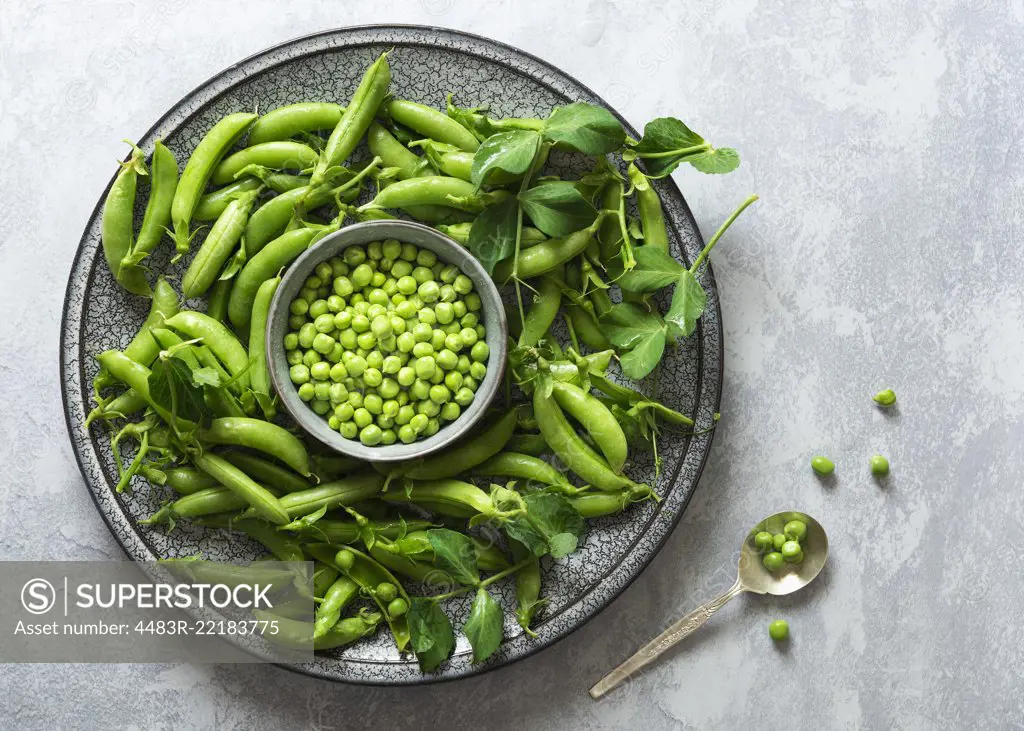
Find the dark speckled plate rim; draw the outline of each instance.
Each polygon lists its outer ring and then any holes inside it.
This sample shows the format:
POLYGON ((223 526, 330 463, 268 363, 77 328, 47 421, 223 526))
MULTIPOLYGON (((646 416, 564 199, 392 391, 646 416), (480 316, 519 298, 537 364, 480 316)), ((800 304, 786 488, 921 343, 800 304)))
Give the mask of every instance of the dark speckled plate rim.
MULTIPOLYGON (((502 667, 535 654, 566 637, 609 606, 644 570, 663 546, 683 515, 706 465, 714 435, 713 431, 707 434, 706 445, 694 472, 693 481, 657 543, 649 547, 626 579, 597 602, 596 607, 578 621, 530 645, 522 651, 499 662, 490 662, 458 672, 425 675, 409 680, 396 679, 391 682, 369 678, 338 677, 297 665, 279 665, 287 670, 314 677, 355 684, 391 686, 434 683, 477 675, 502 667)), ((536 56, 503 42, 451 28, 406 24, 372 24, 336 28, 299 36, 259 51, 216 73, 190 91, 169 108, 139 139, 149 138, 176 109, 206 88, 242 66, 294 45, 330 36, 364 32, 418 32, 458 37, 524 58, 573 84, 612 111, 633 136, 637 133, 621 115, 588 87, 570 75, 536 56)), ((61 388, 65 420, 76 461, 90 496, 111 533, 128 556, 134 559, 111 516, 103 509, 95 492, 89 487, 86 467, 75 436, 66 380, 61 377, 61 388)), ((80 270, 88 238, 88 225, 83 231, 70 270, 61 323, 61 343, 59 366, 62 377, 68 371, 68 327, 71 310, 72 276, 80 270)), ((380 45, 381 40, 346 43, 295 55, 269 65, 237 83, 251 80, 281 65, 341 48, 380 45)), ((562 93, 544 80, 526 72, 502 59, 478 54, 466 49, 452 49, 452 51, 481 58, 489 63, 504 66, 513 73, 525 76, 558 94, 562 93)), ((667 177, 658 183, 679 199, 682 212, 700 245, 702 238, 690 208, 673 180, 667 177)), ((699 397, 703 390, 706 366, 702 323, 698 323, 697 384, 696 392, 699 397)), ((724 337, 718 337, 717 379, 713 401, 715 413, 720 409, 724 366, 724 337)), ((713 292, 715 320, 719 323, 723 321, 713 270, 709 264, 706 281, 713 292)), ((686 436, 687 443, 669 482, 673 489, 690 449, 692 437, 686 436)), ((599 579, 586 588, 575 603, 564 608, 562 613, 575 606, 620 564, 615 564, 599 579)), ((183 124, 228 92, 233 84, 184 117, 183 124)), ((87 220, 91 221, 99 214, 104 197, 115 179, 113 175, 87 220)), ((136 527, 134 519, 119 501, 125 523, 136 527)), ((80 319, 75 335, 81 343, 84 324, 80 319)), ((84 384, 84 363, 78 362, 79 382, 84 384)), ((421 45, 431 47, 429 43, 402 41, 401 45, 410 46, 421 45)), ((664 510, 659 507, 647 522, 649 526, 664 510)), ((88 281, 95 270, 93 266, 89 270, 88 281)), ((139 539, 152 551, 147 541, 139 539)), ((694 408, 701 405, 697 397, 694 408)))

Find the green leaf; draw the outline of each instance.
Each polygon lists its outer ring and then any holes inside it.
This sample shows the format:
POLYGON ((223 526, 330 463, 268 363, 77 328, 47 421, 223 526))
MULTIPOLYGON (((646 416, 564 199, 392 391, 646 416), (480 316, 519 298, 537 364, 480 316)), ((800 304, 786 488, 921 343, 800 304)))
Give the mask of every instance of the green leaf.
POLYGON ((193 383, 191 369, 182 359, 172 356, 167 358, 158 358, 153 364, 148 380, 150 395, 154 402, 181 419, 207 424, 213 417, 204 400, 202 388, 193 383))
POLYGON ((614 115, 605 108, 584 102, 580 102, 556 108, 545 123, 544 134, 547 139, 566 145, 582 153, 596 157, 610 153, 621 148, 625 140, 625 133, 621 125, 614 115))
POLYGON ((633 347, 642 340, 658 333, 664 333, 665 326, 659 315, 649 311, 634 303, 625 302, 615 305, 607 312, 600 319, 605 334, 617 349, 628 349, 633 347))
POLYGON ((523 516, 508 519, 502 526, 509 537, 521 543, 534 555, 538 557, 545 555, 549 552, 549 546, 546 537, 537 532, 523 516))
POLYGON ((537 557, 550 553, 554 558, 561 558, 575 550, 585 528, 584 520, 565 496, 559 494, 534 492, 522 497, 526 510, 526 516, 517 517, 507 522, 505 528, 507 534, 524 545, 537 557))
POLYGON ((434 553, 434 564, 461 584, 473 586, 480 582, 475 547, 470 538, 462 533, 448 529, 432 529, 426 532, 434 553))
POLYGON ((576 550, 578 543, 578 537, 570 533, 560 533, 553 536, 549 539, 549 543, 551 554, 553 558, 561 558, 571 553, 576 550))
POLYGON ((701 172, 708 174, 725 174, 731 172, 740 166, 739 152, 732 148, 717 148, 698 156, 686 159, 688 163, 701 172))
POLYGON ((690 129, 686 124, 676 118, 662 117, 648 122, 645 126, 642 138, 637 145, 632 148, 641 158, 646 154, 659 153, 702 145, 705 141, 704 138, 690 129))
POLYGON ((707 303, 707 298, 706 294, 693 273, 688 270, 684 270, 678 279, 666 320, 678 326, 683 336, 688 338, 695 330, 697 321, 705 310, 707 303))
POLYGON ((511 131, 493 135, 485 140, 475 152, 471 170, 471 180, 477 188, 486 183, 489 175, 493 171, 503 171, 512 175, 522 175, 528 170, 538 151, 541 139, 539 133, 527 131, 511 131))
POLYGON ((438 604, 428 599, 413 597, 407 619, 410 631, 411 645, 418 658, 422 672, 430 672, 436 669, 453 651, 455 644, 454 631, 450 620, 438 604))
POLYGON ((503 613, 501 608, 482 586, 477 592, 473 602, 469 616, 463 628, 473 650, 473 662, 478 663, 484 661, 494 653, 500 645, 503 637, 503 613))
POLYGON ((623 273, 617 282, 623 289, 639 293, 646 293, 653 292, 669 285, 676 281, 685 268, 669 254, 660 248, 642 246, 635 250, 636 267, 623 273))
POLYGON ((489 206, 473 222, 469 237, 468 248, 481 263, 488 274, 493 274, 495 265, 502 260, 514 254, 518 223, 518 203, 513 197, 489 206))
POLYGON ((205 385, 213 387, 218 387, 222 386, 220 374, 212 367, 206 366, 191 370, 191 376, 192 382, 197 386, 201 386, 205 385))
POLYGON ((538 228, 546 234, 553 237, 561 237, 591 226, 597 217, 597 211, 572 182, 556 181, 538 185, 519 194, 519 199, 524 211, 538 228))
POLYGON ((635 380, 642 379, 651 373, 660 361, 664 352, 666 336, 665 331, 646 336, 635 345, 632 350, 621 357, 620 362, 624 375, 635 380))

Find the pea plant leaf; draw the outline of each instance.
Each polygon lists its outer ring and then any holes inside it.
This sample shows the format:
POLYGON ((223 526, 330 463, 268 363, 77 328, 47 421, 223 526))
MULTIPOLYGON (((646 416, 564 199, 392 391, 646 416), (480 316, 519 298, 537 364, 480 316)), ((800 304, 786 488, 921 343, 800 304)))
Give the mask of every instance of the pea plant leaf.
POLYGON ((205 366, 191 370, 191 378, 194 384, 198 386, 208 386, 216 388, 222 386, 221 377, 219 373, 213 368, 209 366, 205 366))
POLYGON ((620 353, 620 361, 623 372, 628 378, 641 379, 650 373, 662 357, 669 329, 658 313, 649 311, 634 303, 615 304, 600 320, 607 337, 620 353), (622 354, 626 349, 630 352, 622 354))
POLYGON ((623 157, 628 161, 638 158, 644 159, 649 177, 661 178, 670 174, 683 162, 689 162, 702 172, 722 174, 730 172, 738 167, 740 162, 738 154, 732 147, 718 150, 680 120, 668 116, 650 121, 645 127, 643 137, 631 150, 627 150, 623 157))
POLYGON ((158 358, 153 364, 148 380, 150 395, 156 403, 178 418, 207 425, 212 419, 212 414, 206 404, 203 395, 203 387, 193 382, 191 367, 181 359, 173 355, 165 358, 158 358))
POLYGON ((665 319, 679 328, 683 337, 689 337, 695 330, 697 321, 703 313, 707 304, 707 295, 697 280, 695 275, 689 270, 684 270, 677 280, 670 307, 665 319))
POLYGON ((494 653, 500 645, 503 637, 503 613, 500 606, 483 587, 479 587, 471 607, 470 614, 463 628, 473 650, 473 662, 478 663, 484 661, 494 653))
POLYGON ((518 203, 513 197, 489 206, 473 222, 469 236, 468 248, 481 263, 488 274, 493 274, 496 263, 514 254, 518 225, 518 203))
POLYGON ((550 553, 553 558, 561 558, 575 551, 585 528, 584 520, 564 495, 551 493, 531 493, 523 497, 525 515, 514 518, 506 523, 505 527, 507 535, 523 544, 538 557, 550 553))
POLYGON ((625 140, 625 133, 620 123, 611 112, 602 107, 583 102, 578 102, 566 106, 555 108, 545 123, 543 133, 546 138, 554 142, 560 143, 585 154, 596 157, 613 152, 621 148, 625 140))
POLYGON ((413 597, 407 617, 412 648, 416 653, 422 672, 431 672, 449 657, 455 646, 455 634, 450 620, 437 603, 429 599, 413 597))
POLYGON ((549 236, 560 237, 590 227, 597 218, 597 211, 572 182, 563 181, 553 181, 540 184, 519 194, 519 202, 536 227, 549 236))
POLYGON ((656 291, 671 284, 677 280, 685 268, 669 254, 660 248, 643 246, 637 248, 635 252, 636 266, 632 269, 624 272, 616 282, 625 290, 640 293, 648 293, 656 291))
POLYGON ((480 580, 475 547, 471 539, 464 534, 448 529, 432 529, 427 532, 428 539, 434 552, 434 564, 461 584, 472 586, 479 584, 480 580))
POLYGON ((493 135, 485 140, 479 147, 474 155, 471 171, 471 181, 478 188, 486 183, 489 175, 493 171, 502 171, 514 175, 522 175, 528 170, 538 151, 541 138, 537 132, 517 130, 493 135))

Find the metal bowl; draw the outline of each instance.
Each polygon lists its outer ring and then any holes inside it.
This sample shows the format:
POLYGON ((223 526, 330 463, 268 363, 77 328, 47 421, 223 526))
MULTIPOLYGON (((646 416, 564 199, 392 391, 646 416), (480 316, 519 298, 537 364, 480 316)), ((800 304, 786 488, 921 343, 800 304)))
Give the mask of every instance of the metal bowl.
POLYGON ((477 260, 461 245, 437 231, 421 224, 399 220, 379 220, 348 226, 325 237, 302 254, 287 270, 272 301, 266 335, 267 360, 273 385, 284 407, 298 425, 314 438, 337 452, 368 461, 383 462, 420 458, 450 445, 472 429, 500 390, 506 360, 508 332, 506 317, 497 287, 477 260), (487 330, 485 340, 489 348, 488 369, 473 401, 456 420, 441 427, 436 434, 409 444, 367 446, 356 440, 348 439, 329 427, 327 421, 301 400, 291 379, 282 340, 288 332, 289 306, 318 264, 341 254, 348 247, 387 239, 396 239, 434 252, 440 261, 455 265, 471 279, 482 303, 482 322, 487 330))

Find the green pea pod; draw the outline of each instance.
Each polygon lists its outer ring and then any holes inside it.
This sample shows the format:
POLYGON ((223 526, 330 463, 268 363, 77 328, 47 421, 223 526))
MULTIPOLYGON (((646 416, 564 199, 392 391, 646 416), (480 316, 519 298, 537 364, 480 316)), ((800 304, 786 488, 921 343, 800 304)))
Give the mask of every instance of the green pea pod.
POLYGON ((161 141, 156 140, 150 168, 150 192, 139 234, 128 256, 121 263, 121 275, 124 280, 145 281, 144 269, 139 265, 158 245, 166 233, 170 218, 171 205, 178 182, 178 164, 173 154, 161 141))
POLYGON ((363 612, 356 616, 340 620, 324 635, 314 639, 315 627, 313 623, 283 617, 264 610, 254 610, 254 615, 258 620, 268 622, 268 629, 262 635, 267 641, 294 649, 305 650, 313 649, 318 651, 334 649, 351 644, 374 633, 382 617, 380 613, 363 612))
POLYGON ((350 506, 378 496, 383 486, 384 477, 370 470, 339 480, 326 483, 300 491, 293 492, 282 497, 281 502, 291 519, 308 515, 323 508, 330 509, 343 506, 350 506))
POLYGON ((191 339, 200 339, 226 367, 232 377, 238 378, 239 383, 244 386, 248 384, 247 370, 249 366, 248 353, 235 336, 224 324, 203 313, 185 310, 165 320, 166 325, 191 339))
POLYGON ((180 495, 190 495, 209 488, 216 487, 220 484, 212 477, 192 467, 174 467, 162 469, 165 475, 165 484, 180 495))
POLYGON ((360 212, 376 209, 404 209, 426 205, 445 206, 471 212, 479 212, 492 203, 506 198, 509 194, 504 191, 497 191, 489 193, 477 191, 471 183, 455 178, 444 176, 427 176, 400 180, 382 189, 372 201, 359 208, 360 212))
POLYGON ((277 498, 268 490, 254 481, 246 474, 219 456, 209 453, 193 456, 193 460, 197 467, 216 479, 224 486, 232 490, 250 505, 258 516, 277 525, 283 525, 289 522, 289 517, 277 498))
POLYGON ((640 486, 609 492, 589 493, 568 498, 574 507, 584 519, 591 519, 620 513, 631 503, 654 498, 653 492, 645 486, 640 486))
POLYGON ((255 211, 249 219, 245 231, 247 253, 251 258, 260 253, 265 246, 285 232, 294 217, 297 205, 301 202, 310 210, 332 202, 333 190, 327 186, 316 188, 308 186, 290 190, 272 198, 255 211))
POLYGON ((563 486, 569 484, 567 478, 553 466, 549 463, 535 456, 511 451, 503 451, 475 468, 472 474, 490 476, 529 480, 551 486, 563 486))
POLYGON ((518 541, 511 541, 510 545, 514 561, 519 562, 529 558, 533 559, 515 573, 516 599, 517 604, 515 613, 517 621, 527 634, 532 637, 537 636, 530 627, 534 615, 539 608, 545 604, 546 600, 540 600, 541 574, 539 559, 535 556, 518 541))
POLYGON ((138 176, 148 174, 144 161, 145 156, 141 149, 132 144, 133 151, 129 159, 123 163, 105 199, 101 220, 101 239, 103 251, 109 268, 116 281, 129 292, 146 296, 150 295, 151 290, 140 267, 126 267, 122 273, 122 260, 129 256, 133 243, 133 232, 134 210, 138 176))
POLYGON ((321 562, 316 562, 313 577, 313 591, 314 597, 320 598, 324 597, 327 591, 340 575, 338 570, 321 562))
POLYGON ((240 328, 249 326, 257 293, 262 284, 301 255, 310 245, 317 233, 314 229, 304 228, 286 232, 275 239, 248 260, 235 278, 235 282, 228 305, 228 316, 233 325, 240 328))
MULTIPOLYGON (((172 414, 153 400, 149 389, 148 380, 151 373, 150 369, 131 359, 120 351, 112 350, 96 355, 97 362, 113 377, 135 391, 165 422, 172 423, 172 414)), ((187 430, 195 426, 190 422, 178 417, 177 422, 179 428, 187 430)))
POLYGON ((644 179, 644 184, 636 186, 637 207, 643 234, 643 245, 656 247, 669 254, 669 238, 663 210, 658 194, 648 180, 644 179))
POLYGON ((540 278, 533 301, 525 317, 522 331, 518 340, 518 346, 534 346, 543 339, 557 316, 562 298, 562 289, 561 285, 562 273, 557 266, 549 275, 540 278))
POLYGON ((176 260, 187 252, 190 244, 190 225, 194 212, 214 170, 226 153, 258 117, 252 113, 235 113, 228 115, 215 124, 198 144, 186 164, 180 179, 172 202, 171 215, 177 252, 176 260))
POLYGON ((257 584, 270 587, 274 590, 291 589, 299 577, 291 569, 266 566, 258 562, 247 565, 239 565, 222 562, 202 560, 191 558, 160 559, 159 563, 170 568, 174 572, 188 576, 195 582, 224 585, 232 588, 257 584))
POLYGON ((331 167, 342 165, 352 153, 365 134, 381 104, 387 95, 391 80, 391 75, 386 53, 383 53, 365 72, 351 100, 331 134, 324 150, 312 174, 311 185, 316 186, 324 182, 331 167))
POLYGON ((555 453, 569 468, 586 482, 601 490, 612 491, 634 485, 629 479, 613 471, 609 465, 585 443, 572 427, 554 398, 542 386, 534 389, 534 411, 542 434, 555 453))
MULTIPOLYGON (((622 229, 618 216, 608 216, 602 221, 597 234, 601 262, 606 264, 615 258, 618 254, 622 244, 622 229)), ((624 186, 622 180, 614 179, 606 185, 601 195, 601 207, 605 210, 618 211, 623 202, 624 186)))
POLYGON ((148 518, 139 522, 144 525, 152 525, 169 523, 180 518, 186 519, 240 510, 247 505, 245 499, 228 488, 219 486, 202 489, 180 498, 175 501, 164 506, 148 518))
POLYGON ((389 470, 393 474, 417 480, 438 480, 459 475, 500 452, 511 436, 516 426, 516 410, 509 410, 470 438, 464 440, 434 456, 425 458, 418 463, 412 462, 399 463, 396 468, 389 470))
POLYGON ((383 583, 389 583, 395 586, 399 596, 407 601, 407 606, 412 604, 409 597, 402 585, 389 570, 371 557, 355 549, 349 547, 339 550, 326 544, 308 544, 308 551, 317 559, 337 568, 341 573, 357 583, 362 590, 373 598, 388 622, 400 653, 404 650, 410 639, 410 633, 405 615, 395 617, 388 615, 388 603, 377 597, 376 588, 383 583), (339 558, 343 552, 351 557, 342 562, 339 558))
POLYGON ((487 493, 470 483, 451 479, 413 481, 411 489, 393 490, 381 493, 378 497, 387 502, 397 504, 412 504, 426 507, 439 514, 462 518, 479 514, 488 515, 493 514, 493 505, 487 493))
POLYGON ((605 351, 613 346, 604 334, 594 317, 583 308, 573 304, 569 304, 566 309, 566 313, 579 340, 589 349, 597 351, 605 351))
POLYGON ((392 119, 425 137, 444 143, 453 145, 469 152, 474 152, 480 145, 475 136, 459 123, 442 112, 425 105, 413 102, 395 99, 387 104, 385 110, 392 119))
POLYGON ((314 454, 310 458, 314 473, 321 482, 332 480, 366 468, 369 464, 359 459, 343 455, 334 454, 330 455, 314 454))
POLYGON ((281 140, 253 144, 225 158, 214 171, 211 177, 211 182, 216 185, 224 185, 236 179, 236 175, 252 164, 275 170, 292 170, 303 171, 315 165, 320 155, 308 145, 289 140, 281 140))
POLYGON ((243 471, 255 480, 285 493, 293 493, 308 489, 312 486, 303 478, 291 470, 253 455, 242 452, 228 452, 222 455, 226 460, 243 471))
MULTIPOLYGON (((380 124, 375 122, 370 125, 367 135, 367 141, 371 154, 381 159, 384 167, 399 169, 398 179, 402 180, 410 178, 433 174, 429 167, 424 167, 424 160, 408 149, 380 124)), ((416 206, 409 209, 410 216, 420 219, 440 221, 450 215, 452 209, 442 206, 416 206)))
POLYGON ((369 555, 375 560, 390 571, 394 573, 421 583, 430 584, 447 584, 452 583, 451 577, 436 568, 431 564, 388 551, 378 542, 368 549, 369 555))
MULTIPOLYGON (((600 215, 594 224, 587 228, 574 232, 563 238, 551 239, 520 251, 517 275, 520 279, 527 279, 547 273, 581 253, 585 250, 593 237, 597 227, 604 216, 600 215)), ((496 267, 492 278, 497 282, 506 282, 513 274, 513 262, 511 258, 500 262, 496 267)))
POLYGON ((108 420, 115 418, 124 418, 144 410, 148 403, 133 389, 129 388, 116 397, 91 410, 86 419, 85 424, 86 429, 96 419, 108 420))
MULTIPOLYGON (((217 417, 239 417, 245 415, 243 409, 231 393, 225 388, 204 388, 204 401, 217 417)), ((216 362, 212 355, 200 361, 200 356, 209 351, 205 348, 193 346, 194 347, 177 350, 175 356, 186 362, 190 369, 195 370, 201 367, 209 365, 211 361, 216 362)), ((162 328, 155 328, 151 331, 163 350, 168 350, 183 343, 182 338, 172 331, 162 328)), ((219 374, 223 380, 228 380, 228 374, 219 374)))
POLYGON ((243 193, 254 191, 260 188, 264 183, 256 177, 245 177, 202 196, 193 214, 193 220, 202 222, 209 221, 215 221, 223 212, 230 202, 243 193))
POLYGON ((505 451, 510 452, 519 453, 535 457, 539 457, 549 453, 551 450, 542 434, 524 433, 514 433, 505 446, 505 451))
MULTIPOLYGON (((437 229, 463 246, 468 246, 470 233, 472 226, 472 222, 465 222, 453 224, 436 226, 437 229)), ((521 234, 520 247, 523 249, 531 247, 548 240, 548 237, 538 229, 528 226, 523 226, 521 234)))
POLYGON ((281 277, 275 277, 265 281, 258 289, 253 303, 249 339, 249 357, 252 364, 250 372, 250 385, 257 394, 261 394, 269 401, 274 394, 270 379, 270 375, 267 361, 265 343, 265 335, 271 302, 281 281, 281 277))
POLYGON ((250 129, 247 143, 251 146, 278 140, 286 140, 302 133, 332 129, 339 123, 345 108, 335 103, 315 102, 301 102, 276 108, 259 118, 250 129))
POLYGON ((301 547, 295 539, 290 538, 263 520, 251 519, 236 519, 220 515, 198 517, 196 523, 205 527, 224 529, 243 533, 264 546, 276 560, 287 562, 301 562, 307 560, 301 547))
POLYGON ((259 189, 241 194, 230 202, 211 228, 200 249, 193 259, 183 277, 182 284, 183 295, 187 298, 202 296, 217 279, 226 261, 240 242, 259 189))
POLYGON ((327 590, 323 596, 323 600, 317 608, 314 626, 314 640, 323 637, 339 621, 341 613, 358 595, 360 588, 356 582, 346 576, 340 576, 327 590))
POLYGON ((210 428, 200 430, 198 435, 201 442, 220 445, 230 445, 255 449, 278 459, 303 476, 310 476, 308 457, 305 447, 301 441, 286 429, 275 424, 258 419, 241 417, 243 418, 221 418, 212 420, 210 428))
POLYGON ((614 472, 621 473, 626 461, 628 449, 626 438, 619 423, 609 409, 598 399, 577 386, 566 382, 552 381, 552 394, 560 407, 582 425, 603 455, 614 472))

